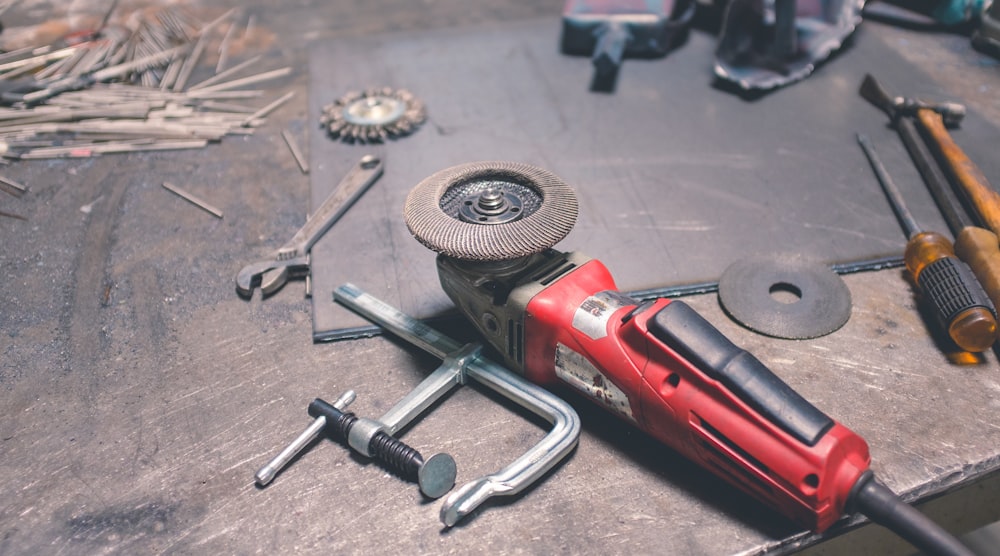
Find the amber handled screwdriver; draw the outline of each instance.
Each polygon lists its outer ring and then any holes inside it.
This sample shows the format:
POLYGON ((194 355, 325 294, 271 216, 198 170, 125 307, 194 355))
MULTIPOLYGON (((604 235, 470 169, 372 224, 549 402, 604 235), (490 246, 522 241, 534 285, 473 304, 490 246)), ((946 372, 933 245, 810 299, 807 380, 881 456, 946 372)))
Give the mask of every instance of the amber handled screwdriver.
POLYGON ((969 266, 995 307, 1000 307, 1000 240, 994 232, 982 227, 972 225, 954 191, 950 188, 945 176, 935 163, 933 156, 927 146, 921 140, 915 124, 908 118, 900 118, 895 124, 897 131, 942 214, 955 239, 954 246, 955 254, 969 266))
POLYGON ((996 312, 994 306, 973 274, 969 266, 956 257, 951 242, 944 236, 936 232, 921 230, 906 206, 901 194, 878 157, 870 141, 866 136, 858 134, 857 138, 908 238, 904 256, 906 267, 938 320, 946 328, 951 339, 962 349, 973 352, 980 352, 989 348, 995 341, 997 334, 996 312))
MULTIPOLYGON (((966 194, 957 182, 953 192, 930 150, 928 145, 934 145, 939 156, 943 150, 952 151, 957 149, 945 127, 958 125, 965 115, 965 106, 950 102, 931 103, 917 99, 890 96, 884 87, 871 75, 866 75, 859 90, 860 95, 887 114, 924 181, 934 198, 955 238, 954 249, 958 258, 968 264, 995 307, 1000 307, 1000 242, 996 234, 1000 229, 1000 225, 983 228, 971 224, 955 194, 966 194), (922 140, 917 128, 919 123, 927 138, 927 144, 922 140)), ((990 196, 988 188, 980 188, 980 204, 985 203, 990 196)), ((992 224, 1000 224, 1000 212, 994 210, 992 224)), ((967 176, 981 175, 973 164, 967 176)), ((947 167, 949 160, 942 160, 942 164, 947 167)), ((986 183, 984 176, 978 183, 986 183)), ((949 177, 957 176, 953 170, 949 177)))

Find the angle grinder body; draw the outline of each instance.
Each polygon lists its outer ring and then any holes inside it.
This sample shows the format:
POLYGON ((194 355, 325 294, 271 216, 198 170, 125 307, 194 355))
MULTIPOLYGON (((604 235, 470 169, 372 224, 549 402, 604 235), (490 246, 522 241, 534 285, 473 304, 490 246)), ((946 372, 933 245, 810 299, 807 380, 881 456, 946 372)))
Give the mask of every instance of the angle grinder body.
POLYGON ((508 366, 541 385, 566 384, 618 417, 644 431, 739 488, 814 531, 824 531, 843 515, 852 489, 869 466, 870 458, 866 441, 810 404, 749 353, 737 347, 684 302, 661 299, 641 304, 618 292, 611 274, 602 263, 580 254, 550 250, 517 264, 508 264, 504 270, 484 273, 484 266, 438 255, 439 278, 446 293, 506 361, 508 366))
POLYGON ((444 170, 419 183, 409 194, 404 210, 407 226, 418 241, 438 252, 437 265, 441 286, 458 308, 503 357, 507 366, 539 385, 566 384, 605 409, 813 531, 823 532, 844 514, 854 489, 871 464, 868 447, 863 439, 810 404, 751 354, 736 346, 686 303, 664 299, 640 303, 619 292, 611 273, 602 263, 578 252, 562 252, 551 248, 572 229, 577 211, 575 193, 557 177, 541 169, 517 163, 489 162, 469 164, 444 170))

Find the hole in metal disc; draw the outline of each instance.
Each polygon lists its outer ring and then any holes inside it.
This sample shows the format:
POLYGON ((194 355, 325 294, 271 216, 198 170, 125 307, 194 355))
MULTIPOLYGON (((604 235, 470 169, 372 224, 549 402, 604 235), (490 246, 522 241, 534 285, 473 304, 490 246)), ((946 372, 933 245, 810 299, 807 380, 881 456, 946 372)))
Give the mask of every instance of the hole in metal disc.
POLYGON ((800 301, 802 297, 802 292, 800 288, 792 284, 784 282, 779 282, 770 286, 769 291, 771 298, 780 303, 791 304, 800 301))

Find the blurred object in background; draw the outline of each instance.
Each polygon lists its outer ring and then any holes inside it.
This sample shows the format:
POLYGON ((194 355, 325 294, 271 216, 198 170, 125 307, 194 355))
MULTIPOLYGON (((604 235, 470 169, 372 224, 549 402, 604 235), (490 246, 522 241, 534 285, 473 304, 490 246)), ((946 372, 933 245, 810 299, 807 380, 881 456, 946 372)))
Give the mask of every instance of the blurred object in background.
POLYGON ((563 53, 573 55, 590 55, 595 70, 591 90, 603 92, 613 91, 621 63, 624 57, 653 58, 664 56, 682 40, 695 12, 695 0, 568 0, 564 6, 561 48, 563 53))
POLYGON ((861 11, 865 0, 732 0, 726 8, 716 54, 715 73, 718 78, 733 83, 743 90, 765 90, 783 86, 807 77, 817 65, 839 49, 861 21, 861 11))

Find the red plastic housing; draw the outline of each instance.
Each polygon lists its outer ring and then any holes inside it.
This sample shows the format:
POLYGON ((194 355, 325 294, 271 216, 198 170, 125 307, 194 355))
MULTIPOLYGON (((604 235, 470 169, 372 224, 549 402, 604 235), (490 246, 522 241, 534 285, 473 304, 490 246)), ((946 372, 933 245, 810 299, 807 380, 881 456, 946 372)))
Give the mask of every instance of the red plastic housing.
POLYGON ((752 408, 724 385, 697 368, 650 332, 649 320, 672 301, 663 299, 627 318, 637 306, 619 294, 608 269, 594 259, 554 282, 529 302, 525 319, 525 375, 532 381, 543 384, 563 381, 590 396, 594 401, 739 488, 814 531, 822 532, 843 515, 849 492, 870 463, 868 446, 861 437, 837 422, 813 446, 803 443, 752 408))

